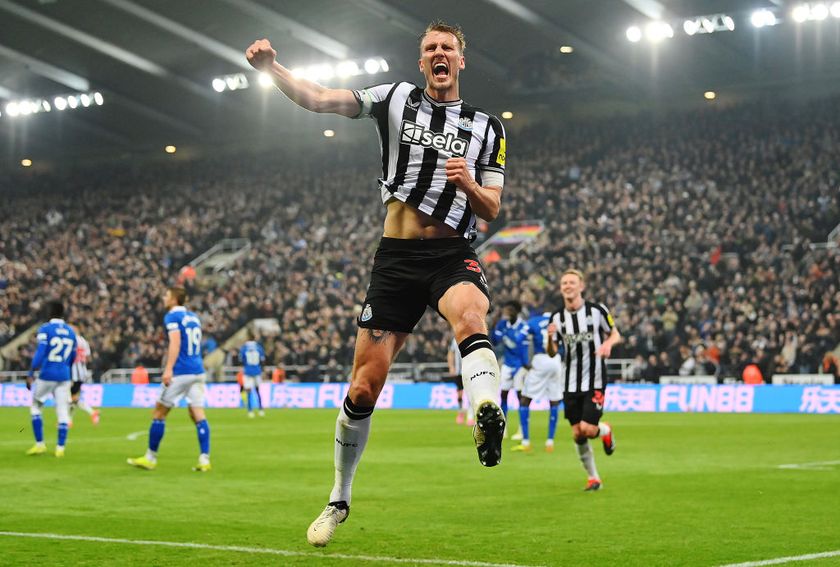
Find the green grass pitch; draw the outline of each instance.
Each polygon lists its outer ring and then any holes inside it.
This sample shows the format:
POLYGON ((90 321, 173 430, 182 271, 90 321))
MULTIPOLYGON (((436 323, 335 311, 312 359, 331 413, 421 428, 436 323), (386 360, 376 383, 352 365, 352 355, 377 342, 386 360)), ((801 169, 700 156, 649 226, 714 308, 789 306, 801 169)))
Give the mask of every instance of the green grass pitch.
MULTIPOLYGON (((315 550, 305 542, 306 527, 325 505, 331 487, 335 410, 272 410, 263 419, 248 420, 243 410, 210 410, 213 471, 206 474, 190 472, 197 457, 196 432, 183 408, 170 413, 156 471, 148 472, 129 468, 124 459, 143 454, 151 415, 147 410, 105 409, 98 428, 78 411, 63 460, 54 458, 55 416, 51 408, 45 411, 45 433, 50 453, 35 458, 23 455, 33 442, 27 408, 1 408, 0 413, 0 532, 42 533, 276 549, 293 553, 282 556, 232 550, 175 548, 124 543, 30 538, 0 534, 0 565, 290 565, 388 565, 392 557, 441 566, 477 562, 523 565, 623 566, 680 565, 708 566, 840 550, 840 420, 835 416, 671 414, 613 414, 607 417, 616 431, 617 453, 606 458, 598 440, 593 443, 605 489, 597 493, 581 492, 586 481, 564 421, 560 424, 555 454, 542 452, 548 414, 536 411, 532 416, 534 454, 513 453, 507 440, 502 465, 488 470, 478 464, 469 429, 455 424, 453 411, 376 411, 370 440, 356 478, 351 515, 327 548, 315 550), (839 463, 783 469, 777 465, 832 461, 839 463)), ((823 566, 840 563, 840 556, 798 564, 823 566)))

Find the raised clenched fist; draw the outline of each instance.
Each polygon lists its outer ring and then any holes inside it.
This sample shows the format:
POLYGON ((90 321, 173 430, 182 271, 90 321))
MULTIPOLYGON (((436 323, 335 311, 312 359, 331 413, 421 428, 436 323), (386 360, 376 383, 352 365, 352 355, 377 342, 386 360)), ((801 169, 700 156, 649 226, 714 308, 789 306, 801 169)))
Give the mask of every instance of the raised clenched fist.
POLYGON ((247 48, 246 53, 246 57, 249 63, 256 69, 261 71, 265 71, 269 69, 275 60, 277 52, 272 47, 269 41, 264 38, 256 41, 247 48))

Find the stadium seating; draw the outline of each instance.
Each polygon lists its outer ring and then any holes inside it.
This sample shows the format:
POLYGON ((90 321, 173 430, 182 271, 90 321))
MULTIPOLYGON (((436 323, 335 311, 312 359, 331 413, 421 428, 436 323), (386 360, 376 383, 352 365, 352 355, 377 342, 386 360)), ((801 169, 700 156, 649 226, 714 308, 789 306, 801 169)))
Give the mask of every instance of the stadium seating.
MULTIPOLYGON (((537 243, 510 260, 486 266, 495 304, 514 296, 533 309, 552 309, 560 304, 555 282, 564 268, 576 266, 588 274, 588 296, 610 306, 627 341, 614 355, 637 359, 636 378, 655 378, 664 374, 718 373, 737 377, 747 364, 756 363, 765 377, 781 371, 815 372, 840 335, 840 256, 837 249, 811 249, 809 242, 821 242, 840 221, 840 189, 835 157, 840 138, 836 99, 800 107, 775 107, 772 114, 755 105, 654 117, 643 116, 586 123, 533 127, 510 133, 508 170, 501 217, 490 225, 491 232, 517 219, 542 219, 547 230, 537 243)), ((306 164, 273 156, 235 156, 178 164, 83 169, 59 174, 14 174, 0 198, 3 210, 15 212, 0 219, 0 346, 35 322, 43 299, 59 294, 71 305, 70 321, 80 324, 94 347, 94 374, 112 367, 157 366, 163 353, 161 293, 187 263, 224 238, 248 238, 252 244, 227 270, 228 278, 207 288, 194 286, 190 304, 204 319, 205 333, 220 343, 253 317, 278 317, 282 332, 265 346, 270 364, 345 365, 352 361, 356 314, 363 297, 384 211, 376 187, 375 143, 332 159, 329 148, 306 164)), ((398 361, 444 361, 448 327, 434 315, 423 319, 398 361)), ((26 345, 7 363, 8 369, 27 367, 33 348, 26 345)))

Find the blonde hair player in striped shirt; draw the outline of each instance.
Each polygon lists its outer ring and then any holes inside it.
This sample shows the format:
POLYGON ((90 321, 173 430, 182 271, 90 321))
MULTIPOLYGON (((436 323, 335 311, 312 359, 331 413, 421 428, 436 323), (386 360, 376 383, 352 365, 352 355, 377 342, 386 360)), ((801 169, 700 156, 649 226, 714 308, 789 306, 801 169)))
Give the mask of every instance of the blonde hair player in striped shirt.
POLYGON ((615 448, 615 440, 610 425, 600 421, 603 414, 604 394, 607 383, 605 359, 610 356, 612 348, 621 341, 621 335, 615 326, 611 315, 605 305, 586 301, 582 295, 585 288, 585 278, 581 271, 574 269, 564 271, 560 281, 560 287, 565 307, 553 314, 548 329, 549 340, 547 350, 548 356, 554 356, 558 351, 558 343, 562 341, 565 347, 564 374, 561 378, 564 384, 564 414, 571 426, 577 452, 588 477, 586 491, 600 490, 602 483, 595 465, 593 452, 587 440, 601 436, 606 454, 611 455, 615 448))

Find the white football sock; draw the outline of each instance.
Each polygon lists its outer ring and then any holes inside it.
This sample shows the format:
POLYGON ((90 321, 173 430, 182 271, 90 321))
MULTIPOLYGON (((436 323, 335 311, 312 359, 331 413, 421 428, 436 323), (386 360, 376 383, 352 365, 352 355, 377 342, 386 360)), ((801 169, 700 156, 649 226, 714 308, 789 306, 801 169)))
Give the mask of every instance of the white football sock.
POLYGON ((87 413, 92 416, 94 410, 89 406, 80 400, 75 404, 78 408, 87 413))
POLYGON ((330 497, 330 502, 345 501, 349 505, 351 501, 351 488, 354 476, 368 439, 371 425, 371 416, 359 420, 350 419, 345 410, 345 406, 341 407, 336 423, 335 440, 335 482, 330 497))
POLYGON ((471 403, 473 412, 477 411, 480 404, 486 401, 492 401, 498 405, 500 404, 500 374, 497 360, 493 351, 488 348, 480 348, 468 354, 462 358, 462 372, 465 390, 471 403))
POLYGON ((146 455, 146 459, 150 461, 151 462, 156 462, 156 452, 151 450, 152 449, 147 449, 146 455))
POLYGON ((580 444, 574 443, 582 464, 587 473, 589 478, 599 479, 598 473, 595 464, 593 452, 587 440, 584 444, 580 444))
POLYGON ((611 430, 610 426, 602 422, 598 426, 599 436, 603 436, 608 435, 611 431, 611 430))

